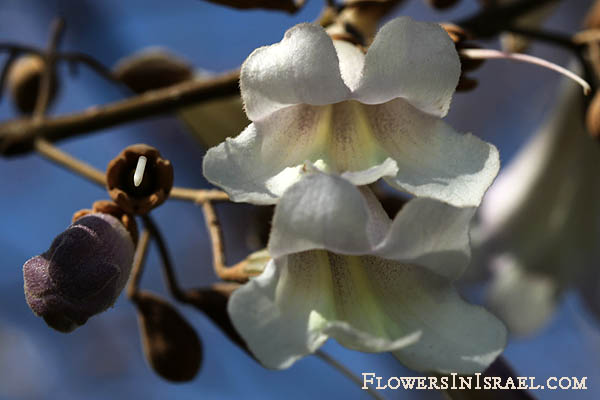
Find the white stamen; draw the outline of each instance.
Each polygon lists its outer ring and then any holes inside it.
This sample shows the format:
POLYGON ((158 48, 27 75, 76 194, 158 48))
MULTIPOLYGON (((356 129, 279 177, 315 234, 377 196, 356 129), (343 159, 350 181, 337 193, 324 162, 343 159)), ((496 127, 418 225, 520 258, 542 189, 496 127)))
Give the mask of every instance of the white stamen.
POLYGON ((135 187, 139 187, 143 179, 143 177, 147 161, 147 158, 144 156, 139 156, 136 168, 133 179, 135 187))
POLYGON ((583 87, 584 94, 588 94, 591 93, 591 87, 584 79, 572 72, 558 65, 546 60, 526 54, 516 53, 511 53, 490 49, 460 49, 460 54, 468 58, 475 59, 506 59, 529 63, 553 70, 573 80, 583 87))

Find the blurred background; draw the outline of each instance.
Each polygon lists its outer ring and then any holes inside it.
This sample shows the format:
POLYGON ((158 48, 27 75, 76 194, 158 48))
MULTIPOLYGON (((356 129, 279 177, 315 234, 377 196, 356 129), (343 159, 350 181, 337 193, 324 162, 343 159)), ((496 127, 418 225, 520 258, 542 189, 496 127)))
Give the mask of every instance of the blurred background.
MULTIPOLYGON (((33 154, 0 161, 0 399, 124 399, 133 397, 150 399, 331 398, 370 398, 346 378, 316 357, 307 357, 285 372, 264 370, 222 335, 204 316, 184 306, 178 307, 200 334, 204 343, 204 366, 195 380, 185 384, 170 384, 153 373, 142 356, 135 309, 123 296, 112 309, 94 318, 70 335, 51 330, 29 310, 23 295, 22 265, 27 259, 46 250, 54 237, 69 225, 72 213, 108 196, 105 191, 33 154)), ((49 28, 52 18, 62 15, 68 23, 62 49, 89 53, 110 67, 120 59, 148 46, 164 46, 199 69, 216 72, 237 68, 254 48, 279 41, 286 29, 297 23, 316 20, 324 2, 312 0, 294 16, 279 12, 239 11, 196 0, 64 1, 4 0, 0 2, 0 40, 45 47, 49 28)), ((560 78, 552 72, 529 65, 490 60, 473 75, 481 81, 476 91, 456 95, 447 119, 456 130, 475 133, 498 146, 504 166, 550 111, 560 78)), ((550 323, 532 337, 511 339, 504 355, 518 374, 544 380, 550 376, 588 376, 588 391, 539 391, 533 394, 542 399, 576 398, 593 399, 600 397, 600 337, 597 322, 588 315, 576 295, 568 294, 550 323)), ((143 142, 157 147, 174 165, 176 186, 208 187, 200 169, 205 148, 172 116, 157 117, 61 142, 59 147, 101 169, 127 145, 143 142)), ((201 287, 217 280, 212 271, 210 248, 200 208, 188 203, 171 201, 153 212, 167 240, 183 287, 201 287)), ((61 90, 50 112, 58 115, 121 99, 124 94, 81 66, 78 76, 72 78, 64 65, 60 68, 61 90)), ((323 349, 356 373, 373 372, 383 376, 419 375, 403 369, 391 355, 353 353, 330 341, 323 349)), ((225 205, 218 207, 223 219, 229 261, 238 261, 254 248, 245 241, 250 221, 245 205, 225 205)), ((429 21, 454 21, 479 9, 476 0, 464 0, 449 12, 434 12, 422 0, 409 0, 396 12, 429 21)), ((544 26, 571 34, 579 29, 590 0, 566 0, 544 26)), ((151 248, 141 287, 166 295, 156 251, 151 248)), ((530 53, 566 66, 571 55, 561 49, 536 43, 530 53)), ((442 399, 441 393, 397 390, 383 393, 389 399, 442 399)), ((6 96, 0 104, 0 120, 8 120, 17 114, 6 96)), ((481 301, 483 285, 468 288, 464 294, 473 301, 481 301)), ((497 41, 481 44, 497 48, 497 41)))

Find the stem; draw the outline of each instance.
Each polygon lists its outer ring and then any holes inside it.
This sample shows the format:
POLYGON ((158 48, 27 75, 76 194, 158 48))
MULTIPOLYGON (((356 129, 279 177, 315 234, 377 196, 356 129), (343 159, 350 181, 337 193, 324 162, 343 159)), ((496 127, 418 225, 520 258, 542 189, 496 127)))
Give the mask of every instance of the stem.
POLYGON ((516 53, 509 53, 491 49, 461 49, 460 54, 465 57, 472 59, 505 59, 533 64, 555 71, 573 80, 583 87, 584 94, 588 95, 591 91, 591 87, 585 80, 574 73, 558 65, 543 59, 526 54, 516 53))
POLYGON ((61 17, 53 21, 50 38, 46 51, 43 57, 44 63, 44 67, 41 78, 40 83, 37 100, 33 114, 33 120, 41 120, 43 119, 50 101, 51 90, 54 83, 54 72, 56 61, 56 51, 64 32, 65 22, 61 17))
POLYGON ((100 76, 111 82, 119 85, 125 87, 120 80, 118 80, 110 69, 106 67, 100 62, 91 56, 87 54, 79 52, 65 52, 63 53, 58 53, 56 58, 69 62, 76 62, 81 63, 86 65, 100 76))
POLYGON ((130 299, 134 298, 138 290, 146 259, 150 236, 148 230, 144 230, 140 237, 137 245, 133 263, 132 268, 131 277, 127 289, 127 295, 130 299))
POLYGON ((376 390, 369 386, 367 389, 362 389, 364 382, 357 376, 351 371, 342 364, 336 360, 326 353, 321 350, 317 350, 314 354, 325 362, 357 384, 362 390, 366 390, 373 398, 380 400, 385 400, 376 390))
POLYGON ((43 139, 36 139, 34 143, 35 150, 41 155, 53 162, 68 169, 105 188, 106 183, 105 174, 97 169, 59 149, 54 145, 43 139))
POLYGON ((579 54, 583 48, 575 39, 577 35, 573 36, 573 37, 556 32, 545 31, 537 29, 531 29, 513 26, 505 28, 506 31, 523 36, 563 47, 569 50, 577 52, 579 54))
MULTIPOLYGON (((106 185, 105 173, 59 149, 59 148, 43 139, 38 139, 34 141, 35 150, 47 159, 103 187, 107 186, 106 185)), ((196 189, 180 187, 172 187, 169 198, 177 200, 191 201, 200 204, 209 201, 229 201, 228 195, 223 191, 211 189, 196 189)))
POLYGON ((146 228, 158 246, 159 251, 162 262, 163 268, 167 283, 168 290, 177 301, 186 302, 187 298, 183 291, 179 287, 169 252, 163 237, 159 229, 153 220, 149 215, 143 215, 142 219, 146 228))
POLYGON ((171 199, 191 201, 200 204, 204 203, 208 201, 229 201, 229 196, 224 192, 219 190, 209 189, 211 190, 198 189, 194 189, 179 187, 174 187, 171 189, 170 196, 171 199))
POLYGON ((202 203, 202 204, 206 225, 212 245, 213 263, 214 270, 217 276, 224 280, 240 282, 246 282, 250 276, 245 272, 246 267, 246 262, 245 260, 233 266, 229 267, 226 264, 226 260, 224 247, 221 227, 213 205, 209 200, 202 203))
POLYGON ((514 20, 519 17, 558 0, 521 0, 510 2, 506 5, 485 8, 472 16, 455 23, 469 32, 475 38, 490 38, 513 26, 514 20))
POLYGON ((574 35, 572 39, 574 43, 579 44, 587 44, 592 42, 600 41, 600 29, 590 29, 584 30, 579 32, 574 35))
POLYGON ((32 150, 33 137, 41 137, 50 142, 56 141, 106 128, 172 111, 191 104, 239 94, 239 71, 234 71, 217 76, 209 80, 199 80, 186 81, 166 88, 149 91, 137 96, 101 106, 92 107, 82 112, 51 118, 46 118, 43 122, 27 120, 13 120, 0 125, 0 153, 4 155, 11 155, 25 153, 32 150))

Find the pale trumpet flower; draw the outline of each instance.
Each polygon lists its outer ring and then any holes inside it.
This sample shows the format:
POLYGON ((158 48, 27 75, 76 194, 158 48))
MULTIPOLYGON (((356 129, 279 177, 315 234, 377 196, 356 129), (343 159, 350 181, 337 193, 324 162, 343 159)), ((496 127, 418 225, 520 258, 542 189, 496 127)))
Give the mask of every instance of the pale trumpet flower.
POLYGON ((600 146, 589 137, 584 126, 584 103, 580 90, 570 82, 566 82, 561 90, 554 110, 538 132, 499 176, 496 182, 490 189, 480 209, 480 224, 474 232, 475 263, 492 265, 493 280, 489 296, 490 307, 506 322, 511 331, 517 334, 530 334, 546 323, 553 313, 562 293, 569 288, 579 288, 586 302, 594 312, 600 312, 599 272, 600 248, 600 146))
POLYGON ((252 122, 240 135, 209 150, 204 160, 204 173, 208 180, 226 190, 233 200, 261 204, 275 204, 285 190, 300 179, 304 162, 308 159, 321 170, 342 175, 356 185, 369 184, 383 177, 392 186, 418 196, 433 198, 460 207, 476 207, 499 170, 499 156, 496 148, 470 134, 459 134, 441 120, 447 113, 460 73, 460 62, 453 43, 440 25, 414 21, 406 16, 391 21, 381 28, 366 54, 349 42, 331 39, 322 27, 312 24, 300 24, 288 30, 281 42, 255 50, 244 63, 241 70, 240 86, 246 112, 252 122))
POLYGON ((233 293, 227 307, 233 323, 257 359, 267 367, 278 369, 287 368, 300 358, 315 351, 330 337, 351 349, 368 352, 391 352, 405 365, 414 370, 445 373, 455 372, 468 374, 484 370, 501 352, 505 346, 506 330, 501 322, 481 307, 469 304, 460 297, 451 283, 463 273, 469 261, 470 253, 468 229, 475 208, 457 208, 432 199, 417 198, 409 201, 391 222, 371 190, 366 187, 357 188, 342 177, 313 172, 289 188, 283 195, 276 208, 268 250, 273 258, 262 273, 233 293))

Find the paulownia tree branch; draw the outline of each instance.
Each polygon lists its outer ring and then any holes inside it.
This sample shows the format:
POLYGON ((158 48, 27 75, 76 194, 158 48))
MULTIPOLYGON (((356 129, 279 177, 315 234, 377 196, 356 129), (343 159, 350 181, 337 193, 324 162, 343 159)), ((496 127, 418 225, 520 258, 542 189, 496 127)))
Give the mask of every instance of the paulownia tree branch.
POLYGON ((215 77, 209 80, 195 81, 188 81, 162 89, 154 90, 123 100, 101 106, 94 106, 82 112, 55 117, 47 117, 43 120, 23 119, 13 120, 0 124, 0 154, 6 156, 26 153, 33 150, 34 139, 39 137, 51 142, 104 129, 121 124, 153 116, 174 110, 184 106, 218 98, 239 94, 238 80, 240 71, 233 71, 215 77))
POLYGON ((204 0, 209 2, 234 8, 239 9, 265 9, 285 11, 292 14, 298 11, 304 5, 305 1, 303 0, 204 0))
MULTIPOLYGON (((239 94, 238 80, 240 71, 233 71, 205 81, 188 81, 162 89, 150 91, 138 96, 105 105, 90 108, 82 112, 35 121, 31 119, 17 119, 0 124, 0 154, 6 156, 22 154, 34 150, 34 138, 39 137, 52 142, 122 124, 172 111, 184 106, 218 98, 239 94)), ((490 37, 511 27, 514 19, 554 0, 521 0, 505 6, 486 8, 474 15, 459 22, 458 25, 466 29, 474 36, 480 38, 490 37)), ((340 13, 336 18, 336 23, 347 32, 349 27, 354 28, 366 38, 376 26, 373 15, 379 18, 387 13, 403 0, 348 0, 340 13), (366 13, 365 8, 370 8, 372 16, 365 19, 371 21, 364 26, 359 23, 360 10, 366 13)))

